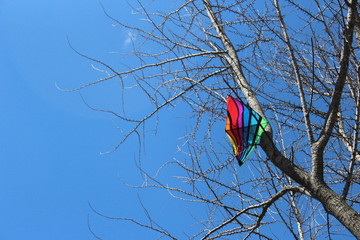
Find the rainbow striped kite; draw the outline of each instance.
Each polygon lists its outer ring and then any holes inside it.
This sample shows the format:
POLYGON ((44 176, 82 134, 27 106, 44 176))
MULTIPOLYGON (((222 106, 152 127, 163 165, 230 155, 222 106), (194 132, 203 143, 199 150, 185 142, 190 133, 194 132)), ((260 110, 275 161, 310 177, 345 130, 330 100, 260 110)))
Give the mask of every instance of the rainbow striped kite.
POLYGON ((257 144, 258 144, 266 126, 269 124, 267 120, 263 118, 257 113, 242 102, 229 96, 227 98, 227 113, 226 126, 225 130, 229 138, 233 148, 234 153, 237 159, 240 166, 245 162, 245 160, 257 144))

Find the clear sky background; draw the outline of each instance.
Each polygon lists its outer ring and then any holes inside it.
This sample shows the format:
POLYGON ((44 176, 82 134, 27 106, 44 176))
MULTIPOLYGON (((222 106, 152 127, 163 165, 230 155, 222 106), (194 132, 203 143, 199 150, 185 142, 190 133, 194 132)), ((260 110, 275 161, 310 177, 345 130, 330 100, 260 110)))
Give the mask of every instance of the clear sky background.
MULTIPOLYGON (((130 223, 107 220, 98 216, 89 208, 88 203, 100 212, 117 217, 132 217, 142 220, 146 220, 139 198, 148 209, 157 209, 150 214, 156 219, 160 219, 163 226, 178 231, 185 228, 190 224, 186 219, 190 210, 180 201, 175 202, 179 212, 174 210, 174 200, 166 192, 156 191, 139 191, 125 186, 121 183, 120 177, 131 184, 138 184, 142 182, 134 163, 139 149, 136 138, 131 138, 116 152, 106 155, 99 154, 112 149, 122 137, 111 115, 93 111, 86 107, 78 93, 65 93, 58 90, 55 84, 65 89, 70 89, 95 80, 102 75, 93 69, 90 62, 77 55, 67 44, 67 37, 76 49, 90 56, 114 62, 119 57, 111 51, 128 52, 129 35, 124 29, 112 27, 113 22, 105 16, 98 0, 32 0, 0 0, 0 90, 1 117, 0 124, 0 240, 47 239, 94 239, 88 228, 88 219, 93 231, 105 239, 155 239, 150 231, 142 230, 130 223)), ((171 158, 176 150, 176 138, 182 135, 182 131, 170 134, 165 125, 161 125, 156 136, 147 137, 145 147, 141 148, 147 161, 143 161, 143 165, 151 172, 171 158)), ((114 81, 81 92, 88 103, 95 107, 116 110, 121 101, 118 84, 114 81)), ((102 0, 102 4, 109 12, 122 20, 131 21, 139 17, 131 15, 131 8, 123 1, 102 0)), ((128 111, 134 115, 141 113, 146 109, 129 94, 128 111)), ((181 125, 186 129, 186 122, 181 125)))

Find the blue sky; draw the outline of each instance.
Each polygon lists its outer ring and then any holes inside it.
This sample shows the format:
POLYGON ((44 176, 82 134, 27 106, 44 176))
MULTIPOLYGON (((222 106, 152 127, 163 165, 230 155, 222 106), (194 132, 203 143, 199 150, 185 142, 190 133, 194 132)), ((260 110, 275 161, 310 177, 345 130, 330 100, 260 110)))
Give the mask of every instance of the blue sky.
MULTIPOLYGON (((134 163, 139 149, 135 138, 131 138, 116 152, 106 155, 98 154, 112 149, 118 142, 120 135, 110 115, 92 111, 84 105, 78 93, 64 93, 55 88, 55 84, 66 89, 73 88, 96 79, 101 75, 91 67, 91 63, 80 57, 71 50, 67 42, 67 37, 76 49, 92 56, 111 61, 117 57, 109 53, 113 51, 126 51, 129 37, 128 32, 112 26, 113 22, 104 15, 98 0, 81 0, 77 1, 63 0, 42 1, 14 0, 0 0, 0 48, 1 90, 0 99, 2 111, 0 125, 0 240, 33 239, 93 239, 87 225, 88 216, 93 230, 105 239, 153 239, 148 231, 144 231, 131 224, 103 219, 92 212, 88 205, 88 201, 98 210, 108 215, 144 219, 144 213, 139 204, 139 197, 149 209, 156 209, 153 215, 169 225, 179 228, 186 223, 183 211, 169 213, 169 208, 175 200, 169 198, 167 193, 160 192, 138 191, 124 186, 118 177, 137 185, 141 180, 134 163)), ((156 151, 149 151, 160 145, 149 138, 145 146, 146 158, 152 160, 143 163, 150 171, 170 158, 176 150, 176 135, 170 136, 175 141, 167 140, 165 128, 160 127, 156 139, 161 142, 161 155, 156 151)), ((119 89, 114 81, 82 92, 86 100, 95 107, 114 108, 120 103, 119 89)), ((102 4, 117 16, 130 21, 134 17, 125 2, 103 0, 102 4)), ((138 102, 132 100, 127 110, 134 115, 144 110, 138 102)), ((177 202, 179 209, 182 203, 177 202)))

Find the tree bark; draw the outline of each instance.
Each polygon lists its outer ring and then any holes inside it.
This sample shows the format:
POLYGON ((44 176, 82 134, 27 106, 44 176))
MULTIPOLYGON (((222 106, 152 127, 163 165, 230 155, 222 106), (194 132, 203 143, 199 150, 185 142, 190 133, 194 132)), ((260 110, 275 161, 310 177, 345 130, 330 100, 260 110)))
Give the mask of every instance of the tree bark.
POLYGON ((322 203, 324 208, 328 213, 332 215, 340 222, 358 239, 360 239, 360 214, 351 207, 336 193, 324 183, 312 183, 311 195, 322 203))

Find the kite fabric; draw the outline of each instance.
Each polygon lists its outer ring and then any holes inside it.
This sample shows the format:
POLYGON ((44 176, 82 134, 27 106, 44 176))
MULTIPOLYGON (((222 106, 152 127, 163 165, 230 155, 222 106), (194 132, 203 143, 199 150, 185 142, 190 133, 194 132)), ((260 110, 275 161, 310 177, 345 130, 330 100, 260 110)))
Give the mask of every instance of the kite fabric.
POLYGON ((245 160, 260 140, 265 128, 269 124, 267 120, 263 118, 257 113, 249 107, 242 102, 228 95, 227 100, 227 111, 226 126, 225 131, 230 140, 235 155, 237 159, 240 166, 245 162, 245 160))

